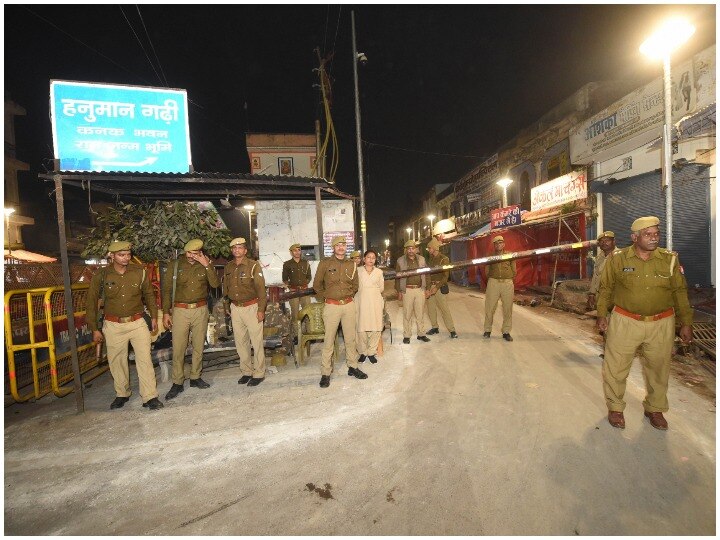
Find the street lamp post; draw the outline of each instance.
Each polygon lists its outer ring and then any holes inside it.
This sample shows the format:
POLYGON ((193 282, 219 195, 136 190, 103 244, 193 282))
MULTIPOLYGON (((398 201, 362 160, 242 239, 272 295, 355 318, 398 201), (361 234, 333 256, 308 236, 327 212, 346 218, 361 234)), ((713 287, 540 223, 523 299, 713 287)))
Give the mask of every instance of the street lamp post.
POLYGON ((413 232, 413 229, 409 227, 405 229, 408 234, 408 240, 412 239, 411 233, 413 232))
POLYGON ((248 229, 250 253, 253 254, 252 247, 252 231, 253 233, 252 224, 252 212, 255 207, 251 204, 247 204, 242 207, 246 210, 248 217, 248 221, 249 229, 248 229))
POLYGON ((688 40, 695 33, 695 27, 683 19, 672 19, 662 26, 640 46, 640 51, 648 57, 662 59, 663 65, 664 115, 662 165, 662 176, 666 199, 666 246, 668 250, 672 250, 673 225, 672 212, 673 204, 672 193, 672 149, 671 145, 672 137, 671 131, 672 125, 671 94, 671 67, 670 60, 672 52, 688 40))
POLYGON ((508 178, 504 178, 497 181, 496 184, 503 188, 502 207, 504 208, 508 206, 507 199, 507 189, 509 185, 514 181, 508 178))
POLYGON ((11 207, 5 207, 4 209, 6 229, 6 236, 8 247, 8 253, 11 254, 11 243, 9 225, 10 215, 14 213, 15 209, 11 207))
POLYGON ((433 234, 433 223, 436 217, 435 215, 431 214, 430 213, 427 217, 430 221, 430 235, 432 238, 433 234))
POLYGON ((364 180, 361 140, 361 122, 358 83, 358 75, 357 64, 359 60, 367 63, 367 57, 362 53, 357 52, 355 28, 355 22, 354 11, 351 11, 352 35, 353 68, 354 78, 355 104, 356 130, 356 137, 359 183, 360 215, 360 226, 362 238, 362 243, 363 253, 367 251, 367 229, 365 217, 365 203, 364 180))

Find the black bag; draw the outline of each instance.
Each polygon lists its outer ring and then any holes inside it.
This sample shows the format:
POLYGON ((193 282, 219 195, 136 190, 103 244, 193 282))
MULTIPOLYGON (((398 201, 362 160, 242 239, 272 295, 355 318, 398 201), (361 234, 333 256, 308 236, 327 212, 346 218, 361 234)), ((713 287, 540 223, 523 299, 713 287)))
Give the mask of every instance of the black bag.
POLYGON ((449 286, 446 284, 440 287, 440 292, 443 294, 448 294, 449 292, 449 286))

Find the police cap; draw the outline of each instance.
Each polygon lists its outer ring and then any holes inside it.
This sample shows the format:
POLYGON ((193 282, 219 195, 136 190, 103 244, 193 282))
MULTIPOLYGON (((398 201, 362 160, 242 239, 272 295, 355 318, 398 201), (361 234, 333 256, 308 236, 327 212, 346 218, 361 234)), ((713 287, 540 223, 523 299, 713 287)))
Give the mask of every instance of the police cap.
POLYGON ((131 250, 132 244, 127 241, 123 241, 115 240, 110 243, 108 250, 110 252, 116 252, 120 251, 131 250))
POLYGON ((332 240, 332 247, 335 247, 336 245, 342 243, 346 245, 347 241, 345 236, 335 236, 332 240))
POLYGON ((430 240, 427 246, 428 250, 433 249, 439 249, 441 246, 441 244, 437 239, 433 238, 434 239, 430 240))
POLYGON ((297 249, 301 248, 301 244, 297 243, 293 243, 289 248, 290 252, 291 251, 297 248, 297 249))
POLYGON ((494 243, 502 241, 504 242, 504 240, 503 236, 499 235, 497 236, 495 236, 492 241, 494 243))
POLYGON ((238 237, 231 240, 229 246, 232 247, 236 245, 242 245, 246 244, 246 240, 242 237, 238 237))
POLYGON ((404 248, 412 247, 416 247, 417 245, 416 241, 414 240, 407 240, 404 245, 404 248))
POLYGON ((599 241, 603 238, 615 238, 615 233, 612 231, 606 231, 602 233, 597 237, 597 241, 599 241))
POLYGON ((361 257, 361 252, 357 250, 354 251, 353 250, 350 256, 352 257, 350 258, 361 257))
POLYGON ((638 232, 646 228, 659 225, 660 221, 658 217, 652 216, 647 216, 636 219, 632 224, 630 229, 634 232, 638 232))
POLYGON ((202 249, 203 245, 203 241, 199 239, 192 239, 187 242, 184 247, 184 251, 186 252, 190 251, 194 251, 202 249))

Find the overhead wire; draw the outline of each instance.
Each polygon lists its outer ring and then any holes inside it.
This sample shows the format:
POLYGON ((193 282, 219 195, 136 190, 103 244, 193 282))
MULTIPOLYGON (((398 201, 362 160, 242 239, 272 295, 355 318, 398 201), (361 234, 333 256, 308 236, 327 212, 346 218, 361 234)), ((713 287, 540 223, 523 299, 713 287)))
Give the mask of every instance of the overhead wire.
POLYGON ((479 159, 487 159, 493 156, 462 155, 457 154, 434 152, 405 148, 368 141, 363 139, 362 142, 369 147, 375 146, 385 148, 401 151, 424 154, 452 157, 479 159))
POLYGON ((141 22, 154 56, 163 78, 165 87, 169 87, 169 83, 165 74, 158 56, 151 38, 149 34, 142 15, 139 8, 139 5, 135 5, 141 22))
POLYGON ((162 78, 160 76, 148 54, 142 42, 133 27, 123 9, 122 4, 119 7, 127 23, 145 55, 147 60, 158 79, 161 85, 163 84, 162 78))

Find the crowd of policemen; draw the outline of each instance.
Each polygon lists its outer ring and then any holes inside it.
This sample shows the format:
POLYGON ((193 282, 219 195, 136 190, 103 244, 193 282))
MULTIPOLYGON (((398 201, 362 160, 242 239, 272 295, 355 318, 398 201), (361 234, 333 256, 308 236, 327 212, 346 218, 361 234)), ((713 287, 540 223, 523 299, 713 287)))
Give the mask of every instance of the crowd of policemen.
MULTIPOLYGON (((588 308, 597 308, 597 327, 605 338, 602 373, 609 424, 624 429, 625 385, 636 352, 642 353, 642 367, 647 386, 643 412, 653 427, 666 431, 668 424, 662 413, 668 410, 667 391, 676 317, 680 323, 680 339, 688 344, 692 339, 692 310, 687 297, 687 286, 677 254, 659 247, 659 218, 648 215, 632 222, 629 247, 615 249, 615 233, 606 230, 598 238, 599 251, 588 298, 588 308)), ((130 264, 131 244, 115 240, 109 247, 111 264, 97 272, 91 281, 87 302, 87 319, 96 342, 105 341, 116 394, 110 409, 122 408, 131 395, 127 358, 128 344, 133 344, 143 406, 155 411, 164 405, 159 401, 150 353, 151 332, 157 332, 157 308, 148 277, 140 266, 130 264), (96 317, 100 298, 105 306, 102 324, 96 317), (150 312, 150 322, 145 322, 143 303, 150 312)), ((184 246, 184 256, 170 262, 166 270, 162 288, 163 326, 172 330, 173 359, 172 386, 164 398, 173 399, 185 389, 184 355, 189 340, 193 347, 189 386, 204 389, 211 386, 201 378, 203 346, 209 318, 206 299, 210 288, 221 284, 210 260, 202 251, 203 241, 194 238, 184 246)), ((358 269, 362 254, 354 252, 346 259, 346 237, 338 236, 331 241, 333 254, 320 262, 313 281, 309 262, 302 257, 300 244, 290 245, 291 258, 283 264, 282 281, 289 291, 305 290, 312 284, 317 302, 324 303, 323 316, 325 338, 322 354, 320 388, 328 388, 334 368, 332 361, 335 337, 341 327, 344 334, 348 376, 363 380, 368 377, 359 367, 359 356, 355 344, 357 310, 353 302, 358 289, 358 269)), ((247 257, 246 239, 236 238, 230 242, 232 260, 224 267, 223 288, 227 296, 241 371, 238 383, 256 387, 266 378, 263 327, 266 304, 265 283, 260 263, 247 257)), ((439 334, 438 312, 452 338, 458 337, 447 299, 449 270, 434 273, 420 272, 396 280, 397 299, 403 303, 403 343, 409 345, 414 323, 418 341, 430 342, 428 335, 439 334), (422 319, 426 302, 431 327, 426 333, 422 319)), ((497 304, 503 303, 502 338, 511 341, 514 282, 517 271, 514 261, 501 260, 488 266, 483 338, 490 338, 497 304)), ((395 270, 402 271, 449 266, 449 259, 440 252, 441 243, 434 238, 428 243, 429 261, 419 254, 416 241, 406 241, 404 254, 396 260, 395 270)), ((306 296, 289 300, 293 320, 310 299, 306 296)), ((505 254, 504 237, 497 235, 492 239, 495 256, 505 254)))

